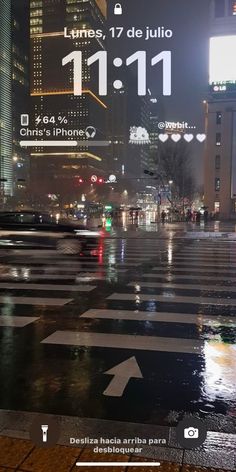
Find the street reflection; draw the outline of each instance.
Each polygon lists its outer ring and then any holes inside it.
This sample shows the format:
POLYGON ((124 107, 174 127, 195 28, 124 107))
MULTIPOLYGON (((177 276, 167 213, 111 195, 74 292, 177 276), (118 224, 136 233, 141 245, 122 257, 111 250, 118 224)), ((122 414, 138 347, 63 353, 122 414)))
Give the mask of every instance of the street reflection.
POLYGON ((205 364, 205 368, 202 374, 203 376, 203 385, 202 392, 203 396, 206 396, 209 401, 214 402, 217 398, 226 401, 231 401, 236 399, 236 345, 228 344, 219 341, 215 342, 207 341, 204 348, 205 364))

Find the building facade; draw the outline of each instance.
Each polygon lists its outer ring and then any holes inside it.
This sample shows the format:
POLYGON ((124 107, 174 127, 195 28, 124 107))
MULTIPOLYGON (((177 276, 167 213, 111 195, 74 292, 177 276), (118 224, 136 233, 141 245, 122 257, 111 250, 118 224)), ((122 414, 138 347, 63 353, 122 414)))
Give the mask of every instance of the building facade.
POLYGON ((218 214, 223 219, 236 218, 236 64, 235 57, 236 35, 236 1, 228 0, 215 0, 211 2, 210 21, 209 70, 209 95, 206 105, 206 128, 207 140, 206 144, 204 178, 205 182, 205 203, 210 213, 218 214))
POLYGON ((28 3, 25 3, 23 12, 19 1, 12 1, 12 125, 13 133, 12 140, 13 146, 12 150, 13 168, 13 176, 14 196, 20 201, 25 200, 26 194, 26 189, 29 184, 29 153, 28 149, 20 146, 21 136, 20 137, 21 121, 21 115, 25 114, 29 114, 29 64, 29 30, 26 19, 29 15, 28 3))
MULTIPOLYGON (((106 122, 107 105, 104 98, 98 96, 98 77, 97 66, 88 67, 85 61, 82 69, 83 93, 80 97, 73 94, 73 62, 62 67, 62 59, 74 51, 81 51, 84 59, 105 48, 103 38, 90 38, 86 34, 79 37, 71 37, 72 30, 85 32, 89 30, 104 30, 106 15, 106 0, 100 0, 30 0, 30 26, 31 48, 30 60, 31 64, 31 83, 32 119, 34 123, 46 116, 56 118, 57 124, 48 122, 47 129, 61 127, 65 130, 84 130, 89 126, 96 128, 96 140, 104 140, 106 136, 106 122), (58 117, 63 120, 62 126, 59 126, 58 117)), ((102 172, 106 165, 106 151, 102 148, 80 146, 76 148, 68 145, 64 147, 38 147, 33 149, 31 155, 31 172, 32 188, 38 188, 38 194, 57 193, 67 188, 67 195, 79 193, 77 186, 78 179, 85 179, 90 174, 102 172)), ((46 128, 43 121, 37 125, 38 130, 46 128)), ((64 139, 61 135, 53 140, 59 140, 64 139)))
POLYGON ((1 63, 0 72, 0 172, 1 200, 5 198, 5 196, 11 196, 13 193, 13 172, 12 149, 12 62, 11 39, 12 30, 11 27, 11 2, 8 0, 0 0, 0 59, 1 63))

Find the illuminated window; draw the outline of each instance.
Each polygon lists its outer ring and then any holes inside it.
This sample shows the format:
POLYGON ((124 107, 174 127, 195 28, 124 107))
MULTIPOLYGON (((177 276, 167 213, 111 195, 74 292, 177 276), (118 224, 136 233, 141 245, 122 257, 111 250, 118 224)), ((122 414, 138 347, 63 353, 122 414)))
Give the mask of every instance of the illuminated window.
POLYGON ((217 18, 224 17, 225 15, 225 0, 215 0, 215 17, 217 18))
POLYGON ((215 158, 215 168, 216 170, 220 169, 221 163, 221 157, 220 155, 216 155, 215 158))
POLYGON ((218 111, 216 114, 216 123, 217 125, 221 125, 222 121, 222 113, 218 111))
POLYGON ((221 133, 216 133, 216 146, 221 146, 221 133))
POLYGON ((215 178, 215 191, 218 192, 220 191, 220 178, 215 178))

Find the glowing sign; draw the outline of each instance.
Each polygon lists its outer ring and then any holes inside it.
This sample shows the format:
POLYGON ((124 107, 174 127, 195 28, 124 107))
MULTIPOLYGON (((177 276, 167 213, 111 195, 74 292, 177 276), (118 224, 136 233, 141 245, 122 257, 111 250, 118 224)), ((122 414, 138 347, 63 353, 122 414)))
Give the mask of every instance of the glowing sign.
POLYGON ((236 47, 236 35, 230 35, 228 36, 219 36, 210 38, 210 52, 209 75, 209 81, 211 85, 215 82, 227 82, 236 80, 236 57, 235 53, 236 47))

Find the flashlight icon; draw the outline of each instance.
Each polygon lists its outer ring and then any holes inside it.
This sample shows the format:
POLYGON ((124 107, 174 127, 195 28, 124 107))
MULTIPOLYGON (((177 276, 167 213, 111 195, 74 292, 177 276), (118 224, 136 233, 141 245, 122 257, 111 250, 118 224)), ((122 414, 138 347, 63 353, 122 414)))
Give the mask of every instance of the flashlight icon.
POLYGON ((48 425, 41 425, 41 429, 43 434, 43 442, 46 443, 47 441, 47 435, 48 429, 48 425))

